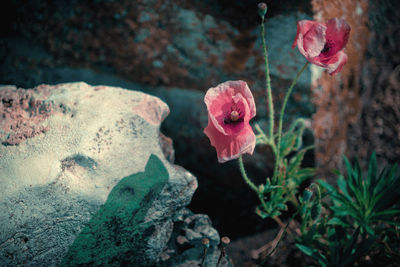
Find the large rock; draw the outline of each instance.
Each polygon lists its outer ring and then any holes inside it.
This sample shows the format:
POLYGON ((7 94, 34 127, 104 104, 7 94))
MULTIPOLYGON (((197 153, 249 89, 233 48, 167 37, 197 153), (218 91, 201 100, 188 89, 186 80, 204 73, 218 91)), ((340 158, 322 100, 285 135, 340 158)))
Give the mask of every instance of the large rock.
POLYGON ((174 214, 188 204, 197 186, 196 178, 183 169, 171 164, 165 159, 159 136, 159 126, 169 111, 167 105, 157 98, 138 92, 103 86, 92 87, 84 83, 72 83, 53 86, 44 85, 27 90, 6 86, 0 88, 1 108, 0 182, 0 265, 57 266, 63 261, 66 265, 87 264, 106 264, 114 261, 117 265, 127 263, 148 266, 156 263, 172 233, 174 214))

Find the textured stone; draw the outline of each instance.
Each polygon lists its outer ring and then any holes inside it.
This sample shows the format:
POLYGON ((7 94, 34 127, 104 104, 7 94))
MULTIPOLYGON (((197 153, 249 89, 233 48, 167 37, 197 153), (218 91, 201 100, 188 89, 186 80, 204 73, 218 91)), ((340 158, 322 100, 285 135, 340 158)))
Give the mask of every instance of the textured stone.
MULTIPOLYGON (((204 261, 204 266, 216 266, 220 253, 220 248, 217 247, 220 243, 220 238, 218 232, 211 226, 211 221, 207 215, 199 214, 193 214, 189 209, 182 209, 176 216, 174 220, 175 223, 173 232, 170 240, 161 255, 161 260, 158 266, 177 266, 181 267, 200 266, 204 254, 204 248, 201 242, 203 238, 209 238, 209 246, 206 257, 204 261)), ((219 266, 233 266, 229 257, 224 257, 221 261, 219 266)))
MULTIPOLYGON (((50 63, 55 64, 60 62, 82 66, 89 66, 96 69, 111 68, 117 73, 142 84, 159 85, 204 90, 226 80, 244 79, 249 82, 264 81, 259 71, 264 67, 259 39, 259 30, 253 31, 260 23, 256 1, 236 1, 232 3, 224 1, 209 1, 195 2, 163 0, 133 1, 126 0, 116 1, 96 1, 97 4, 80 2, 64 3, 57 5, 47 5, 41 0, 36 0, 27 5, 18 0, 15 28, 29 39, 33 36, 46 45, 55 57, 50 63), (60 29, 65 34, 59 35, 60 29), (47 31, 42 30, 45 25, 47 31)), ((302 57, 287 50, 293 41, 296 33, 296 19, 306 17, 308 1, 284 1, 284 3, 268 3, 269 9, 266 19, 268 45, 277 51, 270 49, 271 62, 279 67, 279 75, 283 75, 285 79, 292 79, 291 74, 299 69, 297 65, 302 57), (285 58, 276 62, 280 58, 285 58)), ((12 74, 12 70, 7 70, 8 74, 12 74)), ((22 64, 16 64, 19 69, 22 64)))
MULTIPOLYGON (((108 240, 108 244, 114 248, 118 246, 118 240, 126 241, 130 231, 141 229, 141 242, 132 242, 130 248, 142 252, 140 266, 149 266, 156 262, 170 237, 173 227, 172 219, 177 211, 189 203, 197 185, 196 178, 182 168, 170 164, 165 158, 160 143, 159 125, 169 111, 167 105, 158 99, 139 92, 104 86, 90 86, 84 83, 71 83, 52 86, 41 86, 25 91, 8 86, 0 88, 0 98, 8 100, 0 102, 2 112, 7 113, 6 119, 1 121, 2 145, 0 145, 0 180, 2 185, 0 192, 0 265, 5 266, 22 264, 28 266, 58 266, 63 258, 74 251, 71 246, 87 225, 93 224, 93 218, 103 218, 104 210, 113 210, 116 199, 122 208, 128 203, 121 196, 129 197, 132 192, 154 192, 150 194, 143 193, 146 205, 129 216, 137 228, 124 228, 122 234, 105 226, 103 235, 99 233, 96 240, 108 237, 112 233, 116 236, 115 240, 108 240), (153 186, 135 182, 129 190, 110 201, 111 192, 121 187, 121 183, 130 177, 142 174, 151 154, 160 159, 168 174, 168 181, 160 182, 157 190, 150 190, 153 186), (46 131, 31 135, 21 135, 18 143, 4 143, 12 135, 26 128, 5 127, 13 121, 19 113, 29 122, 29 116, 43 115, 34 127, 45 127, 46 131), (34 101, 40 101, 41 105, 48 107, 41 112, 32 111, 34 101), (27 94, 31 100, 19 102, 19 96, 27 94), (137 107, 146 107, 145 112, 137 107)), ((120 257, 119 262, 132 259, 125 256, 122 248, 114 254, 120 257)), ((119 216, 110 216, 116 220, 126 221, 128 215, 116 212, 119 216)), ((110 259, 112 248, 109 254, 99 255, 99 259, 110 259)), ((107 225, 105 221, 97 227, 107 225)))
MULTIPOLYGON (((347 156, 350 158, 358 158, 362 167, 366 169, 371 154, 375 151, 378 159, 378 166, 383 166, 386 164, 393 164, 400 162, 400 69, 400 51, 397 46, 400 42, 400 35, 397 33, 400 28, 400 2, 394 0, 390 0, 382 2, 371 0, 368 1, 369 33, 369 37, 366 55, 360 65, 362 66, 360 74, 360 91, 361 107, 359 115, 356 122, 350 125, 347 135, 347 156)), ((357 9, 360 12, 367 12, 362 10, 357 9)))

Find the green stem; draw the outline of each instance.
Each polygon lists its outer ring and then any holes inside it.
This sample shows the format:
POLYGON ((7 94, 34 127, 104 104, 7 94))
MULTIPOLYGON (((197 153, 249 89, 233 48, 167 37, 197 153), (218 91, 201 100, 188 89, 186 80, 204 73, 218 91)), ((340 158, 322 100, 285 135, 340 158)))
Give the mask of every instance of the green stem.
POLYGON ((297 74, 295 78, 289 88, 285 96, 280 115, 279 120, 278 133, 277 150, 275 167, 274 172, 274 177, 276 177, 279 164, 280 164, 280 150, 282 134, 282 128, 283 118, 286 106, 293 89, 299 78, 306 68, 308 66, 309 62, 307 61, 302 68, 297 74))
POLYGON ((242 176, 245 181, 253 191, 255 191, 262 205, 262 206, 266 212, 268 211, 266 203, 264 199, 264 197, 263 192, 260 192, 256 185, 251 181, 247 175, 247 174, 244 167, 242 156, 239 156, 238 162, 239 160, 239 166, 242 176))
POLYGON ((205 247, 203 251, 203 255, 200 267, 204 267, 203 266, 207 253, 207 247, 205 247))
POLYGON ((294 196, 294 192, 293 191, 290 195, 290 200, 295 207, 297 208, 299 205, 299 203, 295 195, 294 196))
POLYGON ((223 246, 221 249, 220 257, 219 255, 218 261, 216 267, 218 267, 220 263, 222 258, 225 257, 225 252, 226 254, 225 249, 223 246))
POLYGON ((268 138, 262 130, 260 126, 259 126, 256 122, 255 127, 258 132, 260 134, 255 137, 259 137, 258 136, 265 142, 261 142, 259 143, 265 144, 271 146, 272 149, 274 154, 276 154, 276 147, 275 143, 272 142, 270 138, 268 138))
POLYGON ((251 181, 247 175, 247 174, 244 167, 242 156, 239 156, 238 162, 239 160, 239 166, 242 176, 245 181, 249 186, 252 190, 254 190, 258 195, 259 191, 255 184, 251 181))
POLYGON ((274 111, 272 95, 271 82, 269 70, 268 55, 265 38, 264 17, 262 17, 261 30, 262 41, 264 58, 265 64, 265 73, 267 90, 267 94, 269 110, 269 137, 273 144, 275 144, 274 139, 274 111))

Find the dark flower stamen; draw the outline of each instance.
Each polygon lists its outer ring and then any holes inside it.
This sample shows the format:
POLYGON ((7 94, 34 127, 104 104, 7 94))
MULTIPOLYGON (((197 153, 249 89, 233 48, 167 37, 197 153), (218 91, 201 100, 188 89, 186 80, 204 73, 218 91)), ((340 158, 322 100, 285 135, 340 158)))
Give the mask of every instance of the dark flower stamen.
POLYGON ((328 40, 325 44, 323 49, 322 49, 321 53, 325 53, 329 52, 332 47, 333 47, 333 43, 332 42, 328 40))

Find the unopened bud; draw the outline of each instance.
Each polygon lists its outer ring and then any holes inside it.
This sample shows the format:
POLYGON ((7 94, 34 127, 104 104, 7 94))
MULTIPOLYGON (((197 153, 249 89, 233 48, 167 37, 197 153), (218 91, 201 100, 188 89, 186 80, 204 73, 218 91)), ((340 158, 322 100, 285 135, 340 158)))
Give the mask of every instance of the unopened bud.
POLYGON ((262 18, 266 15, 267 11, 267 7, 266 3, 262 2, 261 1, 258 5, 258 13, 262 18))
POLYGON ((203 238, 201 241, 203 245, 203 246, 208 248, 210 243, 209 239, 207 238, 203 238))
POLYGON ((265 188, 263 184, 260 184, 258 188, 259 192, 262 193, 264 192, 265 188))
POLYGON ((225 236, 221 238, 221 242, 224 247, 226 247, 230 242, 230 238, 226 236, 225 236))

